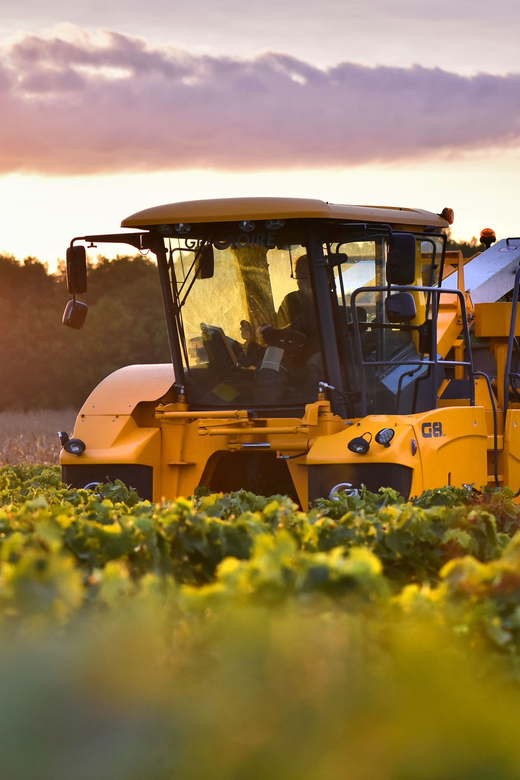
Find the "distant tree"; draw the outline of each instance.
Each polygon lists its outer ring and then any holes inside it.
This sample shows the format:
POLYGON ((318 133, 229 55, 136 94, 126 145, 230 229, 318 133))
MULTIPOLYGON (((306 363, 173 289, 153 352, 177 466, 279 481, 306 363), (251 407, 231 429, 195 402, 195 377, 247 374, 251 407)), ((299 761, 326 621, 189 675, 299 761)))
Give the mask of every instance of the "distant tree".
POLYGON ((13 408, 23 409, 71 406, 79 407, 99 381, 114 370, 130 363, 166 362, 170 360, 162 302, 155 263, 143 257, 120 257, 113 261, 101 257, 89 270, 89 290, 82 298, 90 307, 84 330, 72 331, 61 324, 62 313, 69 296, 66 287, 63 266, 53 275, 49 275, 45 266, 31 257, 21 263, 11 256, 0 256, 0 409, 13 408))

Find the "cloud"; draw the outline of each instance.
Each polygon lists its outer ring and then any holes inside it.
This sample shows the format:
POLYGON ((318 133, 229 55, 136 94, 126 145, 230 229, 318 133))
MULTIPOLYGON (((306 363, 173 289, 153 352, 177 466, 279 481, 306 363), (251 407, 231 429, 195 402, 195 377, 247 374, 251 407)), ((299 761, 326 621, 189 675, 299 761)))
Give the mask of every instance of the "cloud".
POLYGON ((94 35, 76 28, 51 39, 28 34, 0 52, 0 173, 19 172, 64 175, 206 168, 235 171, 319 167, 340 168, 367 162, 392 162, 463 153, 470 150, 520 145, 520 73, 498 76, 483 73, 468 77, 434 68, 367 67, 347 62, 324 70, 289 55, 268 53, 249 59, 195 55, 173 48, 152 48, 145 40, 107 31, 94 35))

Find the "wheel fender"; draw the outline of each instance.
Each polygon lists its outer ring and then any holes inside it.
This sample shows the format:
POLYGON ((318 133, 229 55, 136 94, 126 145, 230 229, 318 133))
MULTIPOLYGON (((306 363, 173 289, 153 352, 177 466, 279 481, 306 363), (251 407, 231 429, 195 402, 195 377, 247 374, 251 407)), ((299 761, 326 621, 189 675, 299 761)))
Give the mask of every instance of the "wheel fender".
POLYGON ((157 401, 167 393, 175 382, 175 377, 172 364, 144 364, 127 366, 117 370, 106 377, 92 392, 86 400, 80 411, 80 415, 131 415, 136 406, 140 403, 157 401))

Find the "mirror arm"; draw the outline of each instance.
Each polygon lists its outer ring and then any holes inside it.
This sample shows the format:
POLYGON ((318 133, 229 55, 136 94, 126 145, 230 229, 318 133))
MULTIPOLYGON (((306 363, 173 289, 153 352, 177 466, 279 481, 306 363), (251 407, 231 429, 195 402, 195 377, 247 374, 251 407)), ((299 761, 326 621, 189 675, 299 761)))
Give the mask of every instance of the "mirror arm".
POLYGON ((154 236, 147 232, 142 233, 110 234, 90 235, 72 238, 70 246, 72 247, 75 241, 84 241, 90 244, 105 243, 124 243, 132 245, 137 249, 151 249, 153 252, 154 240, 154 236))

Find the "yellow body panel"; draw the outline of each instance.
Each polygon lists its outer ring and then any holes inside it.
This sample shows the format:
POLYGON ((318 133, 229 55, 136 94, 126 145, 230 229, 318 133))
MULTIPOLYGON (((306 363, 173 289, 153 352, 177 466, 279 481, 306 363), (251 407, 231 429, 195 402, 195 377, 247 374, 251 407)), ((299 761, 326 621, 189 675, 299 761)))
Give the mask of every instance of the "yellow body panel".
POLYGON ((411 495, 418 495, 427 489, 449 484, 459 486, 469 482, 481 487, 487 484, 487 429, 484 409, 480 407, 452 407, 411 415, 374 415, 355 421, 353 426, 335 435, 321 437, 314 442, 306 459, 308 465, 335 463, 361 463, 365 464, 388 463, 400 464, 413 470, 411 495), (366 455, 353 454, 348 448, 348 443, 354 438, 368 434, 372 437, 370 449, 366 455), (389 447, 377 444, 374 439, 377 432, 389 426, 395 430, 395 435, 389 447))
POLYGON ((84 441, 87 448, 80 458, 63 450, 59 459, 62 466, 110 464, 129 463, 153 467, 157 484, 154 488, 154 500, 161 499, 161 477, 162 436, 155 415, 156 402, 167 395, 174 382, 173 368, 171 364, 130 365, 108 375, 92 392, 81 409, 76 421, 73 436, 84 441))
MULTIPOLYGON (((136 429, 121 441, 107 447, 100 446, 101 442, 96 441, 94 435, 98 420, 89 418, 87 425, 78 427, 82 438, 92 441, 96 445, 89 448, 82 457, 83 465, 102 463, 120 463, 129 462, 156 467, 160 464, 161 444, 161 437, 159 429, 136 429)), ((69 459, 69 463, 76 462, 69 459)))
MULTIPOLYGON (((129 463, 152 467, 158 477, 161 473, 161 430, 157 427, 141 428, 130 415, 109 417, 92 414, 78 416, 74 431, 74 437, 82 439, 88 447, 80 458, 63 450, 60 459, 61 465, 77 466, 80 459, 81 466, 129 463)), ((154 493, 154 500, 159 500, 162 495, 159 482, 154 493)), ((103 481, 105 477, 100 475, 99 479, 103 481)))
POLYGON ((107 415, 130 414, 140 402, 156 401, 164 396, 172 386, 175 380, 172 364, 144 364, 142 365, 132 365, 121 368, 106 377, 94 390, 86 400, 80 412, 80 416, 86 414, 107 415))
POLYGON ((503 483, 516 491, 520 486, 520 409, 509 409, 506 416, 506 421, 504 435, 503 466, 504 476, 503 483))
MULTIPOLYGON (((192 494, 198 485, 211 475, 212 463, 223 453, 246 451, 246 447, 266 447, 280 456, 291 457, 287 462, 301 505, 308 507, 308 469, 317 465, 393 463, 409 467, 413 472, 411 495, 446 484, 461 485, 471 483, 480 487, 488 483, 488 434, 484 407, 449 407, 412 415, 373 415, 360 420, 346 421, 331 413, 329 403, 323 400, 307 405, 304 418, 250 418, 246 411, 214 412, 192 412, 181 402, 157 406, 154 401, 147 404, 153 424, 143 424, 149 417, 136 406, 129 392, 124 402, 134 407, 134 412, 126 415, 108 415, 95 413, 100 408, 107 409, 107 386, 102 383, 94 392, 78 417, 74 434, 86 443, 86 452, 79 457, 62 452, 62 464, 76 465, 128 463, 151 466, 154 470, 153 500, 192 494), (359 455, 348 450, 349 441, 364 434, 372 438, 370 450, 366 455, 359 455), (375 442, 375 434, 384 427, 392 427, 396 433, 389 448, 375 442)), ((520 478, 520 437, 517 446, 509 455, 510 471, 520 478)), ((152 382, 147 397, 155 395, 160 384, 152 382)), ((113 377, 108 386, 113 387, 120 377, 113 377)), ((520 410, 516 420, 520 427, 520 410)))
MULTIPOLYGON (((497 337, 508 338, 512 313, 512 302, 496 302, 494 303, 479 303, 475 304, 475 336, 480 337, 497 337)), ((515 326, 515 335, 520 337, 520 317, 517 316, 515 326)))
POLYGON ((122 221, 121 227, 143 228, 155 225, 186 222, 198 223, 203 222, 223 222, 236 220, 313 218, 326 219, 341 219, 389 223, 396 227, 400 226, 404 229, 408 226, 422 227, 427 226, 449 228, 448 222, 437 214, 422 210, 402 208, 343 205, 332 204, 312 199, 263 197, 265 198, 243 198, 213 199, 167 204, 146 209, 128 217, 122 221))

